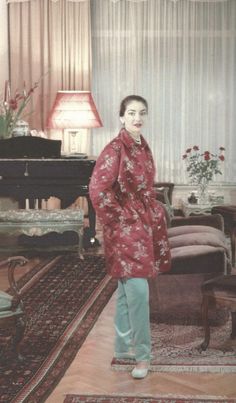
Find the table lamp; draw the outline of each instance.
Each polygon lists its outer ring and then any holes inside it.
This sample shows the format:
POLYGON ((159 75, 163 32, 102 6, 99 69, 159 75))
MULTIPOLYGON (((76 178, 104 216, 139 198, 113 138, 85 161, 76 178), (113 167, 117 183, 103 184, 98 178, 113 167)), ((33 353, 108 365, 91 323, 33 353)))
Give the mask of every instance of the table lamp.
POLYGON ((76 152, 78 151, 78 143, 77 139, 83 140, 83 135, 88 135, 87 130, 92 128, 101 127, 102 123, 90 91, 58 91, 56 97, 55 101, 49 115, 47 123, 47 127, 51 129, 62 129, 64 134, 63 143, 63 148, 65 148, 65 142, 69 139, 70 143, 69 148, 71 154, 76 154, 87 155, 76 152))

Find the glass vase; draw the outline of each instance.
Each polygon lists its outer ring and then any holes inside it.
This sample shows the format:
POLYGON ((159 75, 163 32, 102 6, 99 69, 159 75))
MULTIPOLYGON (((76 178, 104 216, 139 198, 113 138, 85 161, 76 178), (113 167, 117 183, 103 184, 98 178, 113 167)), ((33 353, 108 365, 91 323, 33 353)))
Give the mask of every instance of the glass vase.
POLYGON ((201 204, 208 204, 209 202, 209 198, 208 185, 209 185, 208 181, 204 180, 202 180, 198 185, 198 203, 201 204))

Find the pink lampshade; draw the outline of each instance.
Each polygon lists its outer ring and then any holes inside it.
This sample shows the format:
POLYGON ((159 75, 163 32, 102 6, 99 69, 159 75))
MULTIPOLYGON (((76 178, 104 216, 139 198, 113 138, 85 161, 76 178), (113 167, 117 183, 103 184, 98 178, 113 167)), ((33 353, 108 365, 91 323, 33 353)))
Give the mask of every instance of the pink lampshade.
POLYGON ((58 91, 56 97, 54 104, 49 115, 47 123, 47 127, 53 129, 69 129, 88 128, 92 128, 101 127, 102 123, 97 110, 90 91, 58 91))

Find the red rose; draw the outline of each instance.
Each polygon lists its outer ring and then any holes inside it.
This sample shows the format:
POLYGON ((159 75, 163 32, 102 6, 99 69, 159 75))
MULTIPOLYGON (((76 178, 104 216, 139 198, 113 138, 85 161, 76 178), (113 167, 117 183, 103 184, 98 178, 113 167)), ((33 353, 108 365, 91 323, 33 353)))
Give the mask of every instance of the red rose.
POLYGON ((187 154, 184 154, 182 157, 182 159, 186 159, 187 158, 187 154))
POLYGON ((210 158, 210 153, 206 152, 204 154, 204 160, 208 161, 209 159, 210 161, 211 156, 210 158))
POLYGON ((195 145, 194 147, 193 145, 193 150, 195 151, 199 151, 199 147, 195 145))
POLYGON ((204 153, 204 157, 206 155, 210 155, 210 152, 209 151, 205 151, 204 153))
POLYGON ((186 153, 190 153, 192 149, 190 148, 189 147, 186 151, 186 153))
POLYGON ((225 159, 224 155, 220 155, 219 158, 221 161, 224 161, 225 159))

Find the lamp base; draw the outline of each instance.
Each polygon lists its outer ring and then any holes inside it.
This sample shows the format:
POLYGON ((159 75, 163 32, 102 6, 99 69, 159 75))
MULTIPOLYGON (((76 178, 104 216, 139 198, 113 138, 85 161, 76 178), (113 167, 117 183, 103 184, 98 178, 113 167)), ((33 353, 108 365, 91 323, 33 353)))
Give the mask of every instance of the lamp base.
POLYGON ((64 129, 63 134, 63 141, 62 152, 65 154, 75 155, 89 152, 90 148, 90 134, 91 136, 90 130, 82 128, 81 129, 77 128, 79 129, 64 129))

